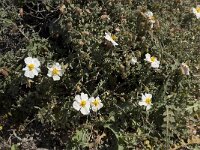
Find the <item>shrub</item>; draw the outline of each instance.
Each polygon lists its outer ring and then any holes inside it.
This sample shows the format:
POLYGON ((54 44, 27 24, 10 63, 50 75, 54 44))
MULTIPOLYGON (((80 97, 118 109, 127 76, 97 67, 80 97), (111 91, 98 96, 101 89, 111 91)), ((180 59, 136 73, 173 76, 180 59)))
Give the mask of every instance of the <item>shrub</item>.
POLYGON ((199 142, 197 138, 200 130, 196 127, 199 117, 199 60, 199 41, 200 31, 199 20, 190 10, 197 5, 189 0, 158 1, 108 0, 89 0, 41 1, 37 0, 12 2, 3 0, 0 11, 1 18, 0 47, 0 93, 2 138, 2 147, 10 146, 3 143, 11 135, 12 144, 18 144, 21 149, 30 149, 34 147, 77 149, 165 149, 198 146, 199 142), (88 115, 83 115, 72 107, 74 101, 74 97, 82 92, 94 97, 99 96, 104 106, 97 113, 92 112, 88 115), (22 70, 25 66, 24 59, 28 57, 38 58, 41 64, 41 73, 32 79, 25 77, 22 70), (59 81, 55 81, 47 76, 48 70, 47 66, 56 62, 61 63, 64 73, 59 81), (152 107, 147 111, 139 103, 144 93, 152 93, 152 107), (152 68, 150 63, 144 60, 147 53, 155 56, 160 63, 159 68, 152 68), (113 46, 111 42, 104 38, 105 32, 113 34, 118 45, 113 46), (190 71, 189 75, 182 74, 181 69, 181 63, 188 64, 190 71), (150 17, 145 13, 149 11, 153 12, 153 16, 150 17), (137 62, 131 62, 132 58, 137 59, 137 62))

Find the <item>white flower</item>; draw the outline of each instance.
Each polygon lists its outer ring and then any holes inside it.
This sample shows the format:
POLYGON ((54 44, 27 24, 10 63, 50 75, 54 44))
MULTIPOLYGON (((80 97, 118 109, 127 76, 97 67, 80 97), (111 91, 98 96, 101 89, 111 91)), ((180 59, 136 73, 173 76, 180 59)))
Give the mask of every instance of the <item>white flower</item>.
POLYGON ((80 112, 84 115, 88 115, 90 112, 90 101, 88 99, 88 95, 83 93, 80 94, 82 95, 76 95, 75 97, 75 101, 73 103, 73 108, 77 110, 78 111, 82 111, 80 112))
POLYGON ((192 13, 193 11, 194 15, 196 15, 197 19, 200 19, 200 5, 199 6, 198 4, 196 8, 192 8, 192 13))
POLYGON ((95 97, 92 97, 89 99, 90 103, 91 106, 93 111, 95 112, 102 108, 103 107, 103 103, 102 105, 101 101, 99 97, 93 98, 95 97))
POLYGON ((29 78, 34 78, 34 76, 38 76, 39 71, 40 73, 40 69, 39 66, 40 68, 40 63, 38 59, 36 58, 28 57, 24 59, 25 64, 26 62, 26 67, 22 69, 24 70, 22 71, 25 71, 25 74, 24 75, 29 78))
POLYGON ((156 57, 152 56, 151 58, 151 56, 148 52, 145 56, 146 58, 144 60, 150 63, 151 63, 151 67, 154 68, 159 68, 160 62, 161 61, 158 61, 156 57))
POLYGON ((59 63, 55 63, 53 66, 49 67, 48 68, 48 72, 47 76, 52 77, 53 77, 53 80, 56 81, 61 79, 59 78, 63 75, 63 71, 61 65, 59 63))
POLYGON ((151 28, 153 28, 153 24, 155 23, 155 17, 154 17, 152 12, 150 11, 148 11, 144 13, 145 15, 148 19, 151 24, 151 28))
POLYGON ((144 96, 142 93, 142 101, 139 102, 139 105, 142 106, 146 106, 146 110, 149 110, 151 107, 152 104, 153 106, 152 101, 152 95, 150 94, 146 94, 146 92, 144 96))
POLYGON ((118 45, 119 44, 115 42, 116 36, 112 35, 111 37, 111 33, 107 32, 109 33, 105 33, 105 36, 104 36, 106 40, 110 41, 113 45, 114 46, 118 45))
POLYGON ((182 74, 187 75, 189 75, 189 72, 190 70, 188 65, 184 63, 182 63, 181 66, 181 70, 182 74))
POLYGON ((134 65, 137 63, 137 58, 136 57, 132 57, 130 61, 131 64, 134 65))

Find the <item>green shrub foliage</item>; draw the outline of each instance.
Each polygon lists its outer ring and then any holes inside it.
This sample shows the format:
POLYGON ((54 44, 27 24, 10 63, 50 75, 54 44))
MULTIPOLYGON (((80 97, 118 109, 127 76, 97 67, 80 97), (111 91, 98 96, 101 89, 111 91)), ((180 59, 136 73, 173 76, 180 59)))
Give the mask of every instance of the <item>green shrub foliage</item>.
POLYGON ((166 149, 175 148, 182 143, 183 147, 198 148, 199 140, 191 142, 191 138, 199 134, 198 124, 200 107, 199 102, 199 96, 200 38, 200 21, 191 11, 192 7, 196 7, 198 3, 194 0, 148 0, 66 0, 62 1, 46 0, 17 0, 13 1, 3 0, 0 5, 0 107, 0 133, 1 137, 0 148, 11 147, 25 149, 31 149, 31 147, 43 147, 51 149, 121 149, 166 149), (98 112, 92 112, 88 115, 83 115, 73 108, 74 97, 82 92, 94 97, 99 96, 104 106, 98 112), (22 70, 25 66, 24 59, 29 56, 38 59, 41 64, 41 73, 32 79, 25 77, 22 70), (47 76, 48 70, 47 65, 59 62, 65 72, 59 81, 54 81, 47 76), (152 94, 152 106, 147 112, 144 106, 138 105, 144 93, 152 94), (144 60, 147 53, 156 57, 160 64, 158 69, 152 68, 150 63, 144 60), (109 32, 116 36, 115 41, 119 44, 115 46, 103 37, 109 32), (184 75, 180 69, 182 63, 188 64, 190 70, 189 75, 184 75), (153 13, 153 18, 149 19, 145 14, 148 10, 153 13), (131 63, 131 58, 137 58, 137 63, 131 63), (11 135, 12 144, 6 143, 11 135))

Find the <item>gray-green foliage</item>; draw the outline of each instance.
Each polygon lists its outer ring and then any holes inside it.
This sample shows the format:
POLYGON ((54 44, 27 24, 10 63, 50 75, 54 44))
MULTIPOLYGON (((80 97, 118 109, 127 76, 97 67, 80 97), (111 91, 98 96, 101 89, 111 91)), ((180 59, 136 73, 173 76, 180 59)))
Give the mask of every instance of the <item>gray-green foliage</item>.
MULTIPOLYGON (((17 10, 11 12, 2 7, 0 11, 2 27, 0 33, 1 40, 11 40, 14 35, 18 37, 15 47, 9 46, 3 51, 4 45, 0 45, 0 94, 1 116, 11 113, 11 117, 17 122, 22 122, 26 119, 34 119, 45 127, 50 127, 51 131, 61 130, 66 132, 67 138, 60 138, 60 143, 69 149, 94 148, 107 149, 111 147, 115 149, 166 149, 189 136, 187 125, 188 121, 198 119, 194 117, 199 111, 199 68, 200 61, 199 57, 200 23, 190 11, 196 4, 189 0, 158 1, 108 0, 87 0, 77 1, 73 0, 57 1, 48 0, 43 2, 35 1, 18 1, 15 7, 24 7, 24 14, 20 16, 17 10), (93 113, 88 116, 83 116, 72 108, 74 96, 82 91, 92 96, 100 96, 104 105, 97 115, 93 113), (22 69, 25 65, 24 58, 28 56, 37 57, 42 63, 41 72, 39 76, 31 80, 25 78, 22 69), (47 72, 47 63, 58 62, 65 65, 65 73, 61 80, 56 82, 46 76, 47 72), (153 107, 147 112, 138 105, 142 93, 151 93, 153 97, 153 107), (146 52, 156 56, 161 63, 159 70, 155 71, 144 60, 146 52), (147 20, 142 14, 148 10, 152 11, 156 19, 153 30, 151 29, 147 20), (116 35, 119 46, 113 46, 103 38, 106 31, 116 35), (190 68, 190 76, 183 76, 180 71, 181 62, 186 62, 190 68), (132 57, 137 57, 138 63, 134 65, 129 64, 132 57), (39 6, 37 10, 27 11, 29 7, 35 10, 35 6, 39 6), (66 7, 64 11, 60 9, 63 3, 66 7), (29 18, 34 19, 31 24, 29 18)), ((59 131, 56 135, 61 135, 59 131)))

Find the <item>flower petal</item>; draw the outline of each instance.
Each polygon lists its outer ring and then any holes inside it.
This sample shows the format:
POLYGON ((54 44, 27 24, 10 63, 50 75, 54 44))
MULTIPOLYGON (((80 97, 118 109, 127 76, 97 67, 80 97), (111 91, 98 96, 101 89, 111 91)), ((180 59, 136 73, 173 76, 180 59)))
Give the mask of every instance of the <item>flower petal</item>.
POLYGON ((159 66, 160 62, 158 61, 154 61, 156 62, 152 62, 151 65, 152 68, 159 68, 159 66))
POLYGON ((74 101, 73 104, 73 108, 77 110, 78 112, 81 108, 81 107, 77 101, 74 101))
POLYGON ((33 58, 32 57, 28 57, 24 59, 24 61, 26 64, 30 64, 33 63, 33 58))
POLYGON ((145 57, 147 58, 143 59, 149 62, 151 62, 151 58, 150 60, 151 56, 148 52, 146 55, 145 53, 145 57))
POLYGON ((195 15, 197 12, 198 11, 194 8, 192 8, 192 11, 195 15))
POLYGON ((150 11, 148 11, 144 14, 148 17, 152 17, 153 15, 154 14, 150 11))
POLYGON ((88 100, 88 95, 83 93, 81 93, 81 99, 88 100))
POLYGON ((55 66, 58 70, 62 70, 61 67, 62 66, 58 63, 56 63, 55 66))
POLYGON ((48 70, 48 74, 47 75, 48 77, 52 77, 52 71, 48 70))
POLYGON ((90 109, 90 104, 89 100, 86 100, 86 104, 85 107, 89 109, 90 109))
POLYGON ((34 78, 34 75, 32 71, 26 70, 24 75, 29 78, 34 78))
POLYGON ((112 41, 113 46, 117 46, 119 44, 117 43, 112 39, 111 38, 111 43, 112 41))
POLYGON ((79 102, 80 104, 81 100, 81 96, 80 95, 76 95, 75 97, 75 101, 79 102))
POLYGON ((107 33, 105 33, 105 36, 104 36, 106 40, 110 41, 113 40, 111 36, 112 35, 110 35, 107 33))
POLYGON ((98 109, 101 109, 103 107, 103 103, 100 103, 98 107, 98 109))
POLYGON ((80 110, 83 115, 88 115, 90 112, 90 110, 86 107, 82 107, 80 110))
POLYGON ((146 110, 149 110, 151 107, 151 105, 147 105, 146 110))
POLYGON ((97 112, 98 108, 94 106, 92 107, 92 111, 97 112))
POLYGON ((38 67, 40 66, 40 62, 37 58, 33 58, 33 62, 37 68, 38 67))
POLYGON ((90 104, 91 103, 95 100, 94 97, 90 97, 89 100, 90 104))
POLYGON ((24 71, 29 70, 27 66, 22 69, 24 71))
POLYGON ((60 80, 60 77, 58 75, 54 75, 53 78, 54 81, 56 81, 60 80))
POLYGON ((141 106, 144 106, 142 105, 146 106, 146 103, 144 101, 140 101, 138 104, 141 106))
POLYGON ((137 58, 136 57, 132 57, 130 62, 132 65, 136 65, 134 64, 137 63, 137 58))
POLYGON ((200 17, 200 13, 197 13, 196 16, 198 20, 200 17))
POLYGON ((143 93, 142 96, 142 101, 145 101, 146 97, 146 96, 145 97, 146 94, 145 92, 145 95, 143 93))
POLYGON ((149 94, 145 93, 145 97, 148 98, 152 99, 150 98, 152 98, 152 94, 149 94))

